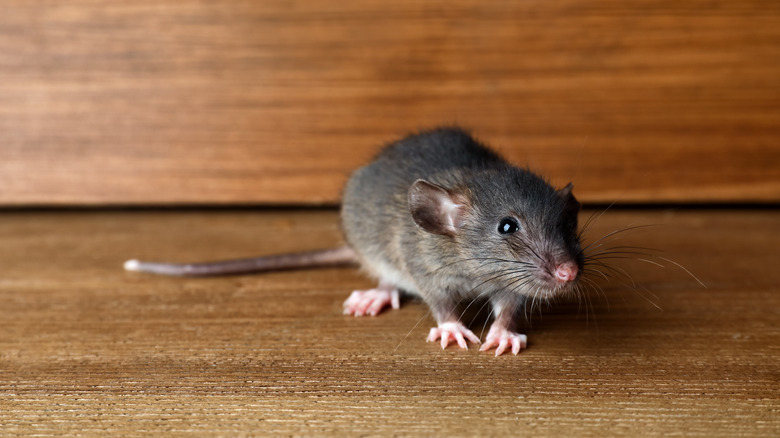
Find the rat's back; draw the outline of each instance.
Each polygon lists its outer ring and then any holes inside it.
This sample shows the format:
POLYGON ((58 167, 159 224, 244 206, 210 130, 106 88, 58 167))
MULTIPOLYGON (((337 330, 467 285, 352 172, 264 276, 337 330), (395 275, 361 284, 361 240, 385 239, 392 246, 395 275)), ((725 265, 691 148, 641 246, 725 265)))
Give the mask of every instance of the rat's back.
POLYGON ((425 178, 430 178, 434 175, 452 169, 479 169, 504 165, 504 161, 495 153, 478 142, 464 130, 457 128, 442 128, 407 137, 383 149, 377 157, 375 161, 366 167, 376 171, 382 171, 384 166, 389 166, 387 170, 396 175, 398 179, 406 181, 410 186, 416 179, 425 178))
POLYGON ((476 170, 506 166, 505 161, 498 155, 475 140, 466 132, 458 128, 441 128, 407 137, 384 148, 378 155, 374 161, 354 172, 345 188, 344 204, 358 204, 373 203, 380 207, 400 196, 405 199, 408 189, 416 179, 436 180, 438 175, 448 174, 453 170, 476 170))

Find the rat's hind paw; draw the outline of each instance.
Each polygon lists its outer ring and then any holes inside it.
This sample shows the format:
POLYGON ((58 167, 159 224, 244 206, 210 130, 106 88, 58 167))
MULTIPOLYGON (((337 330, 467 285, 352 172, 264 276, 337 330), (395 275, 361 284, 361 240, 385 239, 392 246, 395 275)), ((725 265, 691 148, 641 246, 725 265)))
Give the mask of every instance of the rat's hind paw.
POLYGON ((468 349, 466 340, 476 344, 480 343, 480 339, 460 322, 448 322, 440 324, 436 327, 431 329, 426 342, 434 342, 438 339, 441 339, 440 346, 444 349, 454 340, 463 349, 468 349))
POLYGON ((400 308, 400 294, 399 290, 391 286, 380 284, 377 288, 363 291, 354 291, 343 304, 344 309, 343 314, 348 315, 361 316, 366 315, 375 316, 382 311, 385 307, 389 305, 394 309, 400 308))
POLYGON ((521 349, 526 348, 527 344, 527 339, 526 335, 513 332, 504 327, 494 323, 487 335, 485 342, 480 349, 480 351, 487 351, 494 347, 496 348, 495 356, 498 356, 504 353, 511 344, 511 351, 515 356, 519 353, 521 349))

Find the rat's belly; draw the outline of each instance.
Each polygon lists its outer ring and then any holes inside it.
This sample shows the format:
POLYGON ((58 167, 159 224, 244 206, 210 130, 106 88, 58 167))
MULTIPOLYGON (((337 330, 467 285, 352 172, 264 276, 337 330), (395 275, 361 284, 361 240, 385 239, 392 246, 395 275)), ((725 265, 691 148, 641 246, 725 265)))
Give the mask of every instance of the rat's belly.
POLYGON ((363 268, 367 272, 381 283, 387 283, 409 294, 420 296, 418 287, 410 276, 401 270, 382 260, 373 260, 370 258, 362 257, 361 263, 363 268))

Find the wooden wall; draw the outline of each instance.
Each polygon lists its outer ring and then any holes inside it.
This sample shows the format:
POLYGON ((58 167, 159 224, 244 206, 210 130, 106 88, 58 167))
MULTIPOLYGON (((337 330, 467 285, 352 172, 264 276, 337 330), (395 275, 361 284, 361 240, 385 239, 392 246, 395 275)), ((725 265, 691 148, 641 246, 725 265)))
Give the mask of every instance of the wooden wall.
POLYGON ((237 1, 160 0, 146 1, 72 1, 0 0, 0 205, 288 204, 336 203, 348 172, 370 158, 382 144, 414 130, 444 124, 462 124, 517 163, 530 166, 560 185, 573 179, 577 196, 585 202, 780 202, 780 3, 776 0, 691 1, 555 0, 490 1, 468 0, 424 1, 237 1))

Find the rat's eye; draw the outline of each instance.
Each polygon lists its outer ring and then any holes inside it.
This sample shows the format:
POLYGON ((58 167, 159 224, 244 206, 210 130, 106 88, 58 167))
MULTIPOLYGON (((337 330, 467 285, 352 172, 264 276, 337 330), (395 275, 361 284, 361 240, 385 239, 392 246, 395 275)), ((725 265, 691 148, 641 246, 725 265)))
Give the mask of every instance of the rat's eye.
POLYGON ((516 219, 508 217, 501 219, 501 220, 498 226, 498 232, 501 234, 510 234, 519 231, 520 227, 516 219))

